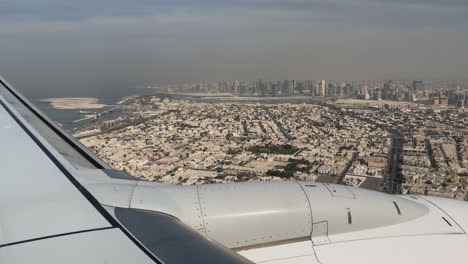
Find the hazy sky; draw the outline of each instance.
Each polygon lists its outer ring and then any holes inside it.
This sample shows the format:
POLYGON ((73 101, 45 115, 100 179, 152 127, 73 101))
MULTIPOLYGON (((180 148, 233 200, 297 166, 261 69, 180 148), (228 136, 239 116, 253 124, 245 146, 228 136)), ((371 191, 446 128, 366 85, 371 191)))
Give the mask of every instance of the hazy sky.
POLYGON ((468 0, 238 0, 204 0, 200 1, 176 0, 0 0, 0 74, 27 95, 33 97, 44 96, 93 95, 145 84, 190 80, 217 79, 361 79, 468 78, 468 0))

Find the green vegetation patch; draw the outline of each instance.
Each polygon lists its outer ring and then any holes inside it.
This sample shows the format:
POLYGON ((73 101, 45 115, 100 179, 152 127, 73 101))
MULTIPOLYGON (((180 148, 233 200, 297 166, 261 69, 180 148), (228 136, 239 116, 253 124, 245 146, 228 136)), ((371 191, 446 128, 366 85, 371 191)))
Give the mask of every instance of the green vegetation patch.
POLYGON ((309 173, 311 169, 312 169, 314 164, 307 160, 303 159, 289 159, 288 161, 289 163, 285 166, 281 168, 283 170, 267 170, 266 175, 270 176, 274 176, 287 179, 292 178, 295 172, 298 172, 309 173))
POLYGON ((276 154, 291 155, 298 151, 299 149, 289 144, 280 145, 276 145, 268 144, 269 145, 259 146, 254 146, 248 149, 247 150, 253 153, 258 154, 262 153, 271 154, 276 154))

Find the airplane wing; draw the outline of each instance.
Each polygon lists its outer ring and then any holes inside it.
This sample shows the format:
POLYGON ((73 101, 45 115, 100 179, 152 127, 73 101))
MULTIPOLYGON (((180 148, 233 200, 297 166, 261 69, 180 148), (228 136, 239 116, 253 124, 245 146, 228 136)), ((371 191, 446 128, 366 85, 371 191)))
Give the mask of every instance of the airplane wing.
POLYGON ((113 170, 36 108, 8 84, 1 79, 0 97, 0 263, 237 263, 292 264, 307 263, 466 263, 468 259, 468 202, 425 196, 393 195, 339 185, 295 181, 273 182, 254 182, 189 186, 179 186, 139 180, 120 171, 113 170))
POLYGON ((105 172, 103 177, 113 176, 117 179, 130 178, 106 169, 104 164, 90 153, 76 146, 72 140, 22 97, 2 80, 0 93, 0 263, 186 263, 251 263, 245 258, 193 231, 175 218, 164 214, 120 210, 115 212, 113 208, 104 208, 84 186, 75 178, 78 168, 97 169, 105 172), (150 221, 153 239, 152 244, 144 244, 116 218, 117 214, 126 221, 137 221, 138 226, 150 221))

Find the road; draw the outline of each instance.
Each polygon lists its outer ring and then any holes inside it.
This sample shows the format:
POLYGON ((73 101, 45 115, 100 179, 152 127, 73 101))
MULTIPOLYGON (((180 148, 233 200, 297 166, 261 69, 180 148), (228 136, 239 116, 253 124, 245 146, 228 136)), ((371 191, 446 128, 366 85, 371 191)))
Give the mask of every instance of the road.
MULTIPOLYGON (((395 128, 376 123, 376 122, 368 118, 364 118, 357 114, 350 112, 344 112, 339 108, 335 106, 329 106, 329 108, 339 112, 343 115, 346 115, 360 120, 376 126, 391 133, 392 142, 391 149, 388 155, 387 162, 387 168, 385 172, 384 178, 381 185, 379 189, 382 191, 390 193, 401 193, 401 189, 402 177, 401 173, 400 164, 402 160, 402 153, 404 138, 400 131, 396 130, 395 128)), ((377 185, 374 180, 372 186, 376 187, 377 185)))
POLYGON ((337 184, 343 184, 343 181, 346 175, 350 169, 353 163, 357 158, 358 156, 358 152, 354 152, 351 159, 350 160, 347 164, 345 168, 341 173, 338 178, 337 184))
POLYGON ((402 177, 400 167, 400 163, 402 159, 402 152, 404 140, 403 136, 398 133, 394 133, 396 134, 392 134, 392 144, 391 149, 389 153, 389 157, 387 161, 387 168, 384 176, 383 185, 383 191, 389 193, 393 194, 397 194, 401 193, 401 189, 402 177))

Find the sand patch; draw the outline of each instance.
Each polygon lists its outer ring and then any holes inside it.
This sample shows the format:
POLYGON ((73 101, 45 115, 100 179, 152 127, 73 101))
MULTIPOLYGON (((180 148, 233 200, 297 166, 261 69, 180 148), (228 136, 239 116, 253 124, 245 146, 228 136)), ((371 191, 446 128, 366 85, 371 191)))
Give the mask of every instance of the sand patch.
POLYGON ((53 108, 58 109, 97 109, 102 108, 108 106, 104 104, 98 104, 98 99, 96 98, 81 98, 75 97, 77 98, 49 98, 40 100, 40 101, 49 102, 53 108))

